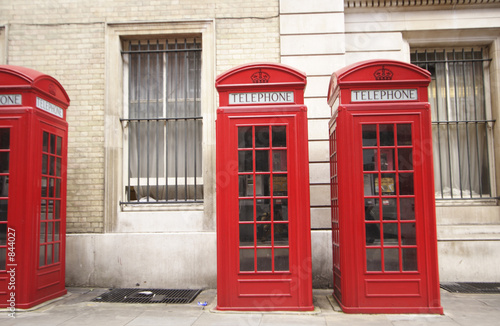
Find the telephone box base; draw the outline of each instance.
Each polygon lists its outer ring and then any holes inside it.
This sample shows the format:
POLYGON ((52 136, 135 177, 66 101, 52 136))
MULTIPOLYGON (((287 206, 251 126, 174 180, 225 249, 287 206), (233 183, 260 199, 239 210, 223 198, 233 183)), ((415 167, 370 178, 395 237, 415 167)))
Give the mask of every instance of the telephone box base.
MULTIPOLYGON (((28 302, 21 302, 23 303, 17 302, 15 304, 15 309, 16 311, 22 309, 29 309, 41 304, 46 303, 51 300, 53 300, 61 297, 67 294, 67 290, 65 288, 64 290, 54 293, 46 297, 41 298, 34 301, 28 302)), ((10 305, 1 304, 0 308, 8 308, 9 306, 10 305)))
POLYGON ((445 315, 442 307, 386 307, 350 307, 343 305, 341 301, 334 295, 333 296, 334 298, 339 305, 343 312, 349 314, 434 314, 445 315))

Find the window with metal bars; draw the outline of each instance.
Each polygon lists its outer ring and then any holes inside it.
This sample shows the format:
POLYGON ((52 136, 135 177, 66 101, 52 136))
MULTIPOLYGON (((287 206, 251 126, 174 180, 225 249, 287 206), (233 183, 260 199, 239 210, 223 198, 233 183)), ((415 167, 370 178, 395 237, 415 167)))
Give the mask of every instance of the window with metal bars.
POLYGON ((124 62, 125 95, 124 130, 125 191, 125 203, 153 204, 158 203, 203 202, 202 161, 202 124, 200 95, 201 75, 201 39, 194 37, 189 38, 156 40, 137 40, 124 42, 122 54, 124 62))
POLYGON ((467 199, 490 198, 494 197, 492 181, 492 132, 494 122, 491 118, 488 89, 489 64, 491 60, 487 58, 486 49, 467 49, 414 50, 411 54, 411 62, 429 71, 432 79, 428 89, 432 115, 433 144, 436 199, 467 199))

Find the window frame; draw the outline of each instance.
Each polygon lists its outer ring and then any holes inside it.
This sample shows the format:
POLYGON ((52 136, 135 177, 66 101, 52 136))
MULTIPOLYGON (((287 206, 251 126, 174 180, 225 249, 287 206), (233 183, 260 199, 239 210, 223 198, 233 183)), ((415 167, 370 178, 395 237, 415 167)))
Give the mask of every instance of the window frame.
MULTIPOLYGON (((420 45, 411 47, 410 52, 411 57, 417 54, 422 54, 429 53, 433 54, 440 53, 446 56, 450 53, 462 53, 476 53, 481 50, 481 58, 467 59, 457 59, 457 62, 482 62, 483 96, 484 106, 480 109, 484 109, 484 119, 466 119, 462 121, 456 117, 455 120, 441 117, 437 114, 437 120, 434 119, 435 113, 433 111, 433 125, 448 125, 456 124, 457 131, 459 123, 465 123, 467 128, 470 123, 474 124, 484 123, 484 134, 486 137, 485 149, 487 157, 489 178, 488 178, 490 190, 488 194, 473 195, 472 185, 469 185, 470 194, 465 196, 464 192, 468 190, 460 183, 460 192, 459 196, 453 195, 453 189, 450 189, 449 196, 445 195, 442 189, 436 189, 436 201, 441 203, 441 205, 452 205, 461 202, 465 204, 474 201, 478 203, 491 204, 497 199, 495 165, 494 136, 494 128, 495 121, 492 116, 493 110, 491 98, 490 75, 491 63, 493 60, 489 55, 490 51, 488 46, 471 46, 464 45, 435 47, 437 46, 423 46, 420 45)), ((420 66, 426 69, 425 65, 433 62, 437 63, 438 59, 426 59, 423 61, 411 61, 412 63, 420 66)), ((446 84, 446 108, 450 100, 450 89, 456 87, 456 84, 451 87, 446 84)), ((439 63, 445 63, 447 69, 449 64, 456 58, 450 59, 446 58, 439 63)), ((444 169, 446 173, 450 173, 451 162, 448 162, 449 167, 444 169)), ((447 80, 450 73, 447 71, 445 78, 447 80)), ((469 141, 467 138, 467 149, 469 152, 469 141)), ((469 179, 471 173, 469 165, 468 171, 469 179)), ((462 100, 468 97, 455 97, 462 100)), ((468 151, 468 155, 467 162, 471 159, 468 151)), ((455 100, 457 106, 459 100, 455 100)), ((446 143, 450 143, 449 137, 446 143)), ((454 78, 457 78, 455 71, 454 78)))
POLYGON ((104 215, 104 232, 135 232, 139 229, 155 232, 178 230, 215 230, 216 210, 215 177, 208 172, 215 170, 215 142, 216 94, 213 84, 216 75, 215 38, 215 19, 198 19, 196 20, 144 22, 107 22, 104 30, 106 42, 104 52, 105 59, 104 112, 104 141, 103 158, 104 162, 102 194, 104 204, 103 211, 94 214, 104 215), (122 134, 123 126, 120 120, 123 116, 123 59, 121 54, 123 38, 159 38, 171 35, 195 35, 200 35, 203 46, 201 62, 201 114, 203 118, 202 147, 202 169, 204 193, 204 203, 160 204, 150 205, 120 204, 124 200, 123 167, 124 169, 123 154, 124 146, 122 134), (190 222, 174 223, 171 219, 181 215, 189 217, 190 222), (151 223, 144 224, 144 219, 151 219, 151 223), (162 214, 167 211, 172 214, 162 214), (183 212, 189 212, 188 216, 183 212))
MULTIPOLYGON (((184 98, 179 99, 177 91, 173 99, 166 94, 169 82, 168 68, 168 53, 177 53, 198 52, 201 67, 201 54, 203 50, 201 35, 197 34, 191 35, 173 35, 166 37, 150 38, 152 37, 132 38, 122 38, 123 72, 123 115, 121 119, 123 131, 123 182, 124 200, 119 203, 123 205, 170 204, 195 203, 203 203, 203 169, 201 168, 200 175, 196 174, 197 167, 196 163, 199 159, 202 167, 202 157, 197 158, 197 145, 201 150, 203 141, 197 132, 203 132, 203 117, 201 113, 190 116, 169 116, 168 108, 173 104, 177 115, 177 106, 191 102, 195 103, 195 110, 202 111, 196 107, 197 101, 201 107, 201 89, 195 89, 193 99, 188 96, 187 84, 185 85, 184 98), (184 176, 175 175, 169 176, 168 172, 161 177, 153 177, 147 172, 148 176, 133 177, 129 169, 130 161, 130 145, 129 132, 134 122, 145 121, 148 126, 150 121, 162 122, 166 124, 162 127, 164 146, 168 146, 167 139, 167 124, 174 124, 177 132, 178 122, 183 120, 186 124, 189 121, 194 121, 194 172, 194 176, 187 176, 187 164, 185 167, 184 176), (150 54, 158 52, 162 62, 161 74, 162 86, 161 97, 149 100, 149 93, 146 100, 141 98, 136 99, 137 103, 145 102, 147 107, 149 103, 161 105, 161 116, 144 118, 140 117, 130 118, 131 93, 132 89, 130 75, 130 54, 139 51, 150 54), (164 186, 167 198, 172 187, 174 187, 175 198, 165 200, 151 199, 149 194, 145 200, 139 198, 131 200, 131 187, 147 187, 146 193, 151 194, 151 188, 164 186), (188 190, 185 185, 193 186, 194 198, 188 197, 188 190), (179 186, 184 187, 184 198, 179 198, 179 186), (138 45, 140 48, 147 45, 147 49, 133 50, 132 47, 138 45), (167 46, 175 44, 175 49, 171 49, 167 46), (201 191, 196 190, 198 186, 202 187, 201 191), (183 48, 178 48, 178 44, 182 44, 183 48), (194 45, 194 48, 188 48, 188 45, 194 45), (164 49, 158 49, 161 44, 164 49), (156 46, 157 50, 149 48, 156 46), (201 122, 199 128, 197 122, 201 122)), ((162 173, 168 171, 167 148, 163 148, 162 173)), ((178 145, 175 144, 175 162, 177 162, 178 145)), ((188 65, 185 66, 187 74, 188 65)), ((177 173, 177 165, 174 172, 177 173)), ((158 154, 156 154, 157 160, 158 165, 158 154)), ((156 193, 159 194, 158 187, 156 193)), ((186 137, 185 142, 189 141, 186 137)))

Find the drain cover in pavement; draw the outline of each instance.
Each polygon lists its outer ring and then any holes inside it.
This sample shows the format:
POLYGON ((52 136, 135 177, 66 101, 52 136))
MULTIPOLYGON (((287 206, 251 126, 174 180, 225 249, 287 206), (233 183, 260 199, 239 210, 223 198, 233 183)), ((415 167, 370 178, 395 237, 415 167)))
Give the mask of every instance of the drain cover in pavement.
POLYGON ((496 293, 500 293, 500 283, 483 283, 463 282, 458 283, 442 283, 440 287, 449 292, 460 293, 475 293, 479 294, 496 293))
POLYGON ((190 303, 197 297, 201 290, 197 289, 196 290, 186 289, 148 289, 126 288, 120 288, 111 290, 91 300, 93 302, 135 303, 159 303, 182 304, 190 303))

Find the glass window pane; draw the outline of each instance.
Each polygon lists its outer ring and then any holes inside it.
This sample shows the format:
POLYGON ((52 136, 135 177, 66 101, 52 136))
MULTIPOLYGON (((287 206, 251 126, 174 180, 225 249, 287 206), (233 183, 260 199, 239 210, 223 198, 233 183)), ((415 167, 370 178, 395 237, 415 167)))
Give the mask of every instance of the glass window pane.
POLYGON ((256 160, 255 167, 255 171, 260 172, 269 172, 269 151, 267 150, 258 150, 260 151, 255 151, 255 162, 256 160))
POLYGON ((286 126, 272 126, 272 146, 275 147, 285 147, 287 146, 286 137, 286 126))
POLYGON ((41 223, 40 226, 40 243, 44 243, 47 242, 46 239, 46 223, 41 223))
POLYGON ((367 271, 380 271, 382 270, 381 265, 381 250, 379 249, 366 249, 367 269, 367 271))
POLYGON ((0 226, 0 245, 6 245, 7 237, 7 224, 5 223, 1 223, 0 226))
POLYGON ((61 170, 62 162, 61 158, 57 158, 56 161, 56 176, 61 176, 61 170))
POLYGON ((390 245, 398 245, 399 242, 398 237, 398 224, 396 223, 383 223, 383 230, 384 244, 385 246, 390 245))
POLYGON ((289 269, 289 250, 285 248, 279 248, 281 249, 276 249, 274 250, 275 256, 275 271, 288 271, 289 269))
POLYGON ((253 221, 254 212, 253 199, 248 199, 244 200, 239 200, 239 221, 253 221))
POLYGON ((42 174, 47 175, 48 173, 48 167, 47 169, 48 161, 48 156, 47 154, 43 154, 42 157, 42 174))
POLYGON ((257 249, 257 271, 272 271, 272 250, 270 249, 257 249))
POLYGON ((46 177, 42 177, 41 188, 41 197, 47 197, 47 179, 46 177))
POLYGON ((0 175, 0 197, 6 197, 8 196, 9 184, 9 175, 0 175))
POLYGON ((5 221, 7 221, 8 215, 8 200, 0 200, 0 222, 5 221))
POLYGON ((59 241, 60 239, 60 222, 55 222, 54 228, 55 226, 54 233, 54 241, 59 241))
POLYGON ((400 146, 408 146, 412 145, 412 133, 411 124, 398 124, 397 127, 397 145, 400 146))
POLYGON ((48 173, 49 175, 54 176, 55 174, 55 158, 54 156, 50 156, 49 159, 49 166, 48 171, 49 169, 48 173))
POLYGON ((59 137, 57 137, 56 154, 58 155, 62 155, 62 137, 57 136, 59 137))
POLYGON ((393 220, 393 221, 397 220, 397 200, 394 198, 383 198, 382 201, 382 210, 383 220, 393 220))
POLYGON ((277 174, 273 175, 273 195, 276 196, 287 196, 287 176, 288 175, 284 174, 275 175, 277 174))
POLYGON ((378 185, 378 174, 364 174, 364 195, 367 196, 372 196, 379 193, 378 185))
POLYGON ((412 148, 399 148, 398 151, 398 166, 399 170, 413 170, 413 154, 412 156, 413 151, 412 148))
POLYGON ((271 227, 271 223, 265 223, 263 224, 257 224, 257 246, 261 246, 265 245, 267 246, 271 245, 271 231, 272 231, 271 227))
POLYGON ((376 125, 363 125, 362 128, 362 142, 363 146, 377 146, 377 142, 376 125))
POLYGON ((39 249, 39 266, 44 266, 45 264, 45 246, 41 245, 39 249))
POLYGON ((270 196, 270 176, 267 174, 263 175, 256 175, 256 196, 270 196))
POLYGON ((56 152, 56 136, 54 134, 50 134, 50 152, 51 154, 55 154, 56 152))
POLYGON ((258 148, 265 147, 269 147, 269 127, 267 126, 256 126, 255 129, 255 148, 260 147, 258 148))
POLYGON ((379 212, 379 200, 376 198, 367 198, 369 199, 365 199, 365 220, 369 221, 372 220, 379 220, 380 213, 379 212))
POLYGON ((54 202, 53 200, 49 200, 48 203, 48 207, 47 216, 49 220, 53 219, 54 211, 54 202))
POLYGON ((238 127, 238 148, 252 148, 252 127, 250 126, 248 127, 238 127))
POLYGON ((385 170, 393 170, 395 169, 394 158, 394 149, 381 149, 380 162, 380 170, 384 171, 385 170))
POLYGON ((0 152, 0 173, 8 173, 9 171, 9 152, 0 152))
POLYGON ((47 262, 46 260, 47 265, 51 264, 53 263, 52 259, 53 257, 52 253, 53 255, 53 246, 52 244, 48 244, 47 247, 47 262))
POLYGON ((58 263, 59 261, 59 256, 60 258, 59 251, 60 245, 61 244, 58 243, 54 244, 54 263, 58 263))
POLYGON ((10 129, 8 128, 0 128, 0 149, 10 149, 10 129))
POLYGON ((375 171, 375 167, 378 165, 378 161, 377 150, 375 149, 364 149, 363 152, 363 167, 364 171, 375 171))
POLYGON ((366 244, 367 246, 380 245, 380 239, 381 241, 380 234, 380 223, 367 223, 365 224, 366 234, 366 244))
POLYGON ((401 223, 401 235, 402 245, 416 245, 416 227, 415 223, 401 223))
POLYGON ((55 180, 52 178, 50 178, 48 179, 49 183, 48 192, 47 197, 54 197, 55 180))
POLYGON ((45 220, 47 217, 47 201, 45 200, 41 200, 41 208, 40 213, 41 211, 40 218, 41 220, 45 220))
POLYGON ((253 170, 253 155, 252 151, 239 151, 238 154, 238 171, 241 172, 252 172, 253 170))
POLYGON ((254 244, 254 225, 253 223, 251 224, 240 224, 239 227, 239 233, 240 245, 243 246, 253 246, 254 244))
POLYGON ((271 207, 270 206, 270 199, 257 199, 257 212, 256 210, 257 221, 271 221, 270 212, 271 207))
POLYGON ((239 250, 240 256, 240 271, 254 271, 254 249, 241 249, 239 250))
POLYGON ((0 248, 0 270, 6 270, 6 248, 0 248))
POLYGON ((400 270, 399 265, 399 249, 397 248, 385 248, 384 251, 384 267, 385 271, 398 271, 400 270))
POLYGON ((380 140, 380 146, 394 146, 394 126, 391 124, 380 124, 379 126, 380 140))
POLYGON ((277 172, 280 171, 287 171, 287 151, 285 150, 273 150, 272 152, 273 158, 272 156, 272 161, 273 171, 277 172))
POLYGON ((273 202, 274 216, 274 220, 277 221, 287 221, 288 219, 288 200, 286 199, 274 199, 273 202))
POLYGON ((399 194, 402 195, 413 195, 414 193, 414 188, 413 173, 400 173, 399 176, 399 194))
POLYGON ((414 198, 400 198, 400 219, 403 220, 414 220, 415 218, 415 207, 414 198))
POLYGON ((240 175, 239 178, 239 196, 242 197, 248 197, 253 196, 253 175, 240 175))
POLYGON ((55 198, 60 198, 61 196, 61 179, 56 179, 55 182, 56 182, 55 189, 55 198))
POLYGON ((59 219, 61 218, 60 211, 60 206, 61 202, 60 200, 56 200, 55 202, 54 219, 59 219))
POLYGON ((417 248, 402 248, 402 255, 403 271, 416 271, 418 270, 417 257, 417 248))
POLYGON ((382 194, 385 195, 395 195, 395 174, 393 173, 385 173, 381 174, 381 186, 382 194))
POLYGON ((49 133, 45 132, 43 132, 42 143, 42 151, 44 152, 48 152, 49 137, 49 133))
POLYGON ((47 242, 52 242, 53 240, 53 224, 54 223, 50 222, 48 223, 47 224, 47 242))
POLYGON ((274 226, 274 245, 277 246, 288 246, 288 223, 275 223, 274 226))

